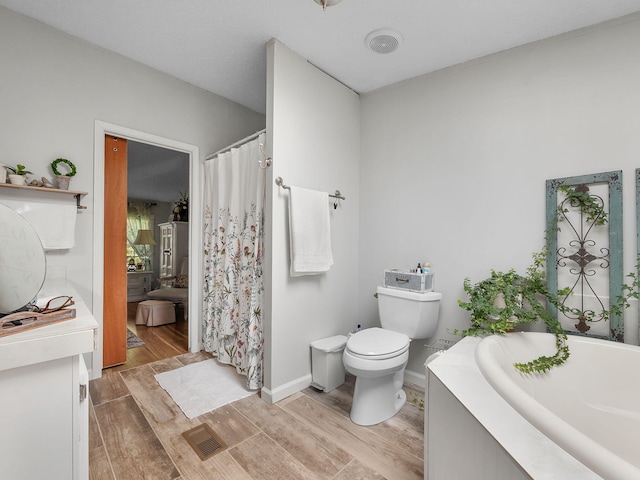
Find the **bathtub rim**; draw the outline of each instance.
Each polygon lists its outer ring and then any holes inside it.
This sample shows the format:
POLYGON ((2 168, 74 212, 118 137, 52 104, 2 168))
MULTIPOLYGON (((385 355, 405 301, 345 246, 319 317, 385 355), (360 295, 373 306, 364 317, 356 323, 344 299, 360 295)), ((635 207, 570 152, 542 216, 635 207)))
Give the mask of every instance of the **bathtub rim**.
MULTIPOLYGON (((602 480, 602 478, 546 437, 503 399, 484 378, 475 361, 475 349, 481 339, 477 337, 465 337, 440 356, 426 366, 427 377, 434 375, 500 445, 504 450, 525 473, 535 480, 556 480, 561 477, 565 480, 602 480)), ((428 425, 428 417, 425 417, 425 425, 428 425)), ((425 455, 429 454, 425 447, 425 455)))
MULTIPOLYGON (((608 479, 633 479, 638 477, 638 468, 604 447, 558 416, 525 392, 506 372, 504 368, 516 368, 512 366, 503 366, 492 353, 494 349, 513 339, 530 337, 534 342, 555 342, 554 334, 542 332, 512 332, 508 334, 498 334, 485 337, 478 343, 475 353, 475 360, 484 378, 493 388, 510 406, 555 443, 593 471, 608 479)), ((598 344, 615 343, 607 340, 578 336, 569 336, 567 343, 571 352, 571 345, 577 343, 598 344)))

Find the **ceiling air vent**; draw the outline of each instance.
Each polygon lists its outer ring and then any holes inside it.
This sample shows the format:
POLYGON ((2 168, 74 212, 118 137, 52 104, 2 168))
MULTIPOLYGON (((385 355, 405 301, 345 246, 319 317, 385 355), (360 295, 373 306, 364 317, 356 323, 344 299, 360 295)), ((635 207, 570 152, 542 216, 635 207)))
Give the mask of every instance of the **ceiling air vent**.
POLYGON ((403 40, 403 38, 401 34, 390 29, 380 29, 372 32, 367 36, 365 42, 368 47, 375 52, 383 54, 392 53, 399 47, 403 40))

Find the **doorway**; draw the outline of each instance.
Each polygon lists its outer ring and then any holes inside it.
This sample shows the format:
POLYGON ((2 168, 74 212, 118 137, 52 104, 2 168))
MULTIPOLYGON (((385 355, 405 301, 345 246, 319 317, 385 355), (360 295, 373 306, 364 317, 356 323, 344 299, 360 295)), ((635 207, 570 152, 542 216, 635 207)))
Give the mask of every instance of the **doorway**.
MULTIPOLYGON (((185 153, 110 135, 105 135, 105 266, 103 350, 103 369, 122 364, 137 353, 127 350, 128 333, 138 334, 136 308, 141 301, 150 300, 146 295, 161 294, 152 298, 177 307, 172 311, 176 323, 186 321, 184 307, 187 303, 188 290, 177 288, 176 274, 177 267, 169 268, 164 265, 179 256, 188 259, 189 246, 188 227, 189 156, 185 153), (163 233, 168 230, 181 233, 173 237, 173 245, 166 245, 163 233), (184 300, 171 298, 172 294, 184 296, 184 300), (124 282, 121 271, 124 267, 127 271, 124 282), (127 256, 122 256, 124 246, 127 256)), ((188 343, 185 336, 164 336, 166 346, 185 350, 188 343), (184 345, 171 345, 182 338, 184 345)), ((179 331, 184 331, 184 325, 177 325, 179 331)), ((147 333, 145 327, 140 327, 141 332, 147 333)), ((178 286, 189 289, 186 283, 178 286)), ((144 335, 151 339, 153 335, 144 335)))
MULTIPOLYGON (((94 183, 95 187, 94 240, 93 313, 100 326, 98 348, 92 355, 91 368, 91 378, 99 378, 103 367, 104 331, 104 310, 105 300, 103 295, 105 280, 105 241, 104 235, 105 219, 105 135, 112 135, 127 140, 180 152, 188 156, 189 196, 191 200, 189 207, 190 212, 189 225, 189 250, 191 254, 188 271, 189 278, 199 278, 201 274, 201 253, 197 246, 196 232, 201 230, 201 215, 200 186, 194 179, 198 175, 194 172, 199 166, 199 147, 188 144, 96 120, 94 143, 94 183)), ((194 352, 201 350, 197 327, 199 319, 193 308, 199 301, 200 296, 197 288, 189 288, 188 334, 189 340, 189 351, 194 352)))
POLYGON ((127 267, 127 329, 146 342, 140 351, 127 350, 127 362, 138 356, 151 356, 161 351, 184 353, 188 350, 188 326, 187 322, 188 274, 181 271, 181 260, 189 258, 188 204, 189 200, 189 157, 187 153, 150 144, 129 140, 127 144, 127 196, 128 204, 127 227, 127 264, 134 264, 127 267), (173 303, 173 314, 175 323, 160 327, 144 325, 137 321, 137 305, 145 300, 154 299, 173 303), (148 230, 150 238, 139 234, 139 229, 148 230))

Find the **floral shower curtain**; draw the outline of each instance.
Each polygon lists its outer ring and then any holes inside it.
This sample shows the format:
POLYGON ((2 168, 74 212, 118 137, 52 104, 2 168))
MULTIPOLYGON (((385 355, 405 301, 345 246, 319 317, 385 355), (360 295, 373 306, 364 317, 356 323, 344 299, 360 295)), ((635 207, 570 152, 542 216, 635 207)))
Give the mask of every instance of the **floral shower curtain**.
POLYGON ((247 376, 247 388, 260 389, 262 384, 263 342, 262 314, 263 278, 262 274, 265 183, 265 171, 258 165, 261 155, 259 144, 264 142, 264 132, 256 139, 230 151, 219 155, 205 162, 204 208, 204 320, 203 343, 205 350, 216 356, 220 362, 235 366, 238 373, 247 376))

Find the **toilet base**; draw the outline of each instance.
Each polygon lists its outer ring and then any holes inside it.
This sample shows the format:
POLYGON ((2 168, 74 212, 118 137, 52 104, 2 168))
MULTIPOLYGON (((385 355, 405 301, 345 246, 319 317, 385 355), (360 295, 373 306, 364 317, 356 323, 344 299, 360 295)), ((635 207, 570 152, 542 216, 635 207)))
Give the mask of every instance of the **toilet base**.
POLYGON ((404 369, 388 375, 371 378, 357 376, 355 385, 350 416, 351 420, 358 425, 367 426, 377 424, 387 420, 395 415, 406 403, 406 394, 402 389, 404 378, 404 369))

